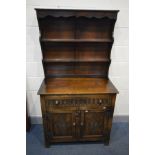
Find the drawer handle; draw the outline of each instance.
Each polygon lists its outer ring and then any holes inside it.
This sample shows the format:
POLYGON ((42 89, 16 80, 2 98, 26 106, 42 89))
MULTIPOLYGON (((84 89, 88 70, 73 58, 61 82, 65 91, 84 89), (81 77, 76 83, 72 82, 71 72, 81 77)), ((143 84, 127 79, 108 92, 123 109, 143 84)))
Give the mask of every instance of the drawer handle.
POLYGON ((99 103, 102 103, 102 100, 100 98, 99 103))
POLYGON ((59 102, 58 101, 57 99, 55 103, 57 106, 59 102))
POLYGON ((73 122, 73 126, 77 125, 75 124, 77 123, 73 122))
POLYGON ((103 109, 104 110, 107 108, 104 106, 103 109))
POLYGON ((80 125, 83 126, 84 125, 82 121, 80 125))
POLYGON ((88 110, 85 110, 85 113, 88 113, 88 110))

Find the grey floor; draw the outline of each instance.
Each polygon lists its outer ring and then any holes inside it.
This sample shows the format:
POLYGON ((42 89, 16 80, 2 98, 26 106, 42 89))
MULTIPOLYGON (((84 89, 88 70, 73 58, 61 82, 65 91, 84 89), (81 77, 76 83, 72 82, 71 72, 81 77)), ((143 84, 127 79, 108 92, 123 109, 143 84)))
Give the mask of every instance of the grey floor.
POLYGON ((91 143, 77 143, 57 144, 51 145, 51 147, 50 148, 46 148, 44 147, 43 130, 42 125, 33 125, 30 132, 26 134, 27 142, 26 141, 27 146, 26 147, 27 155, 128 155, 129 153, 129 127, 128 123, 113 123, 113 125, 111 135, 110 145, 108 146, 104 146, 103 143, 95 143, 97 142, 91 143))

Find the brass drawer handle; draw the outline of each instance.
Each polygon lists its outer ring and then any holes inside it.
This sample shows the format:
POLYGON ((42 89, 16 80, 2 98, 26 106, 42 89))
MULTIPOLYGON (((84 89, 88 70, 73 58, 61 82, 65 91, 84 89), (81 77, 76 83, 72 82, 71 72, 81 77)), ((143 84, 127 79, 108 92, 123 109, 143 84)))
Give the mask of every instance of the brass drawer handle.
POLYGON ((99 101, 100 105, 102 102, 101 98, 99 101))
POLYGON ((77 123, 73 122, 73 126, 77 125, 75 124, 77 123))
POLYGON ((106 107, 104 105, 103 110, 106 110, 106 107))
POLYGON ((57 99, 55 102, 55 103, 57 106, 59 102, 58 101, 57 99))
POLYGON ((88 110, 85 110, 85 113, 88 113, 88 110))

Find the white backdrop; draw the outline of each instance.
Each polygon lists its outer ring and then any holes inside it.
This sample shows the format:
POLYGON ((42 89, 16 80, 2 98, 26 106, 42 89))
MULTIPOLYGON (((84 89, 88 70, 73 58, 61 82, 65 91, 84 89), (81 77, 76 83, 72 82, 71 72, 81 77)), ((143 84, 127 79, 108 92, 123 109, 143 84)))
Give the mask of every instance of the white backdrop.
POLYGON ((129 64, 128 57, 128 33, 129 27, 128 18, 129 20, 128 12, 129 14, 128 7, 128 0, 77 0, 75 1, 71 0, 65 1, 67 0, 27 0, 26 24, 27 36, 26 44, 27 48, 26 59, 27 73, 26 77, 27 83, 27 94, 28 110, 31 117, 41 116, 40 99, 37 93, 44 76, 42 65, 42 56, 39 41, 39 32, 37 20, 36 15, 34 8, 44 8, 77 9, 93 9, 98 10, 96 9, 102 10, 100 9, 107 10, 120 10, 115 27, 114 34, 114 44, 111 52, 111 56, 112 62, 110 66, 109 75, 110 78, 119 91, 119 95, 117 97, 116 102, 116 106, 114 114, 117 115, 129 115, 129 89, 128 91, 129 85, 128 81, 129 76, 128 71, 129 64))

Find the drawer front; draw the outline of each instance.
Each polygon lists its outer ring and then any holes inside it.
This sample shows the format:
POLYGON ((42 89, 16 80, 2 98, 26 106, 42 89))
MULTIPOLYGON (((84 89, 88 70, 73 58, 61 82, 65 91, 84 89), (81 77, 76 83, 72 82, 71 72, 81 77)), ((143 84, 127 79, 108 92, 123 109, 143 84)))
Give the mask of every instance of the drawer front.
POLYGON ((53 108, 55 109, 63 107, 64 108, 70 107, 71 109, 77 107, 81 106, 82 107, 86 107, 84 106, 95 108, 99 108, 105 106, 112 106, 112 99, 111 95, 77 95, 79 96, 75 95, 65 96, 60 95, 58 96, 45 96, 46 106, 47 109, 53 108))

